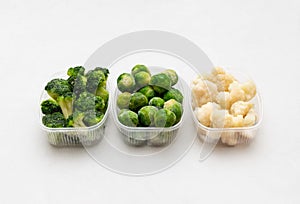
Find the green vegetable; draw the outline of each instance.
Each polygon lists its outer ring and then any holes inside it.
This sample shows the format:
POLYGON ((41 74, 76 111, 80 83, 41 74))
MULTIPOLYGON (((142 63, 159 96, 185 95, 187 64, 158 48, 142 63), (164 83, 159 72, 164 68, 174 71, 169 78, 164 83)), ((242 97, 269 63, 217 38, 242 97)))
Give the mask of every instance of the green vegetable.
POLYGON ((137 91, 145 95, 147 98, 149 100, 155 96, 155 92, 153 88, 150 86, 146 86, 137 91))
POLYGON ((170 78, 171 82, 171 84, 172 86, 176 84, 178 81, 178 77, 177 73, 173 70, 169 69, 166 70, 162 72, 168 75, 167 76, 170 78))
POLYGON ((117 106, 121 109, 128 109, 129 107, 129 105, 131 94, 132 93, 126 92, 119 94, 117 100, 117 106))
POLYGON ((99 84, 104 82, 106 80, 105 73, 103 70, 97 70, 95 69, 89 72, 88 71, 87 78, 87 83, 86 88, 88 92, 95 94, 98 88, 99 84))
POLYGON ((108 103, 109 96, 109 92, 103 87, 98 87, 97 91, 96 92, 96 96, 99 96, 103 98, 106 104, 108 103))
POLYGON ((170 99, 174 99, 180 103, 184 102, 183 101, 183 97, 182 93, 178 90, 174 88, 171 89, 165 93, 164 92, 163 99, 166 101, 170 99))
POLYGON ((59 105, 61 108, 63 114, 65 118, 67 118, 72 114, 73 110, 73 93, 71 92, 68 92, 64 93, 64 94, 57 97, 57 101, 59 105))
POLYGON ((94 70, 102 71, 105 77, 105 80, 100 82, 99 87, 98 85, 98 89, 100 87, 106 88, 107 78, 108 80, 109 70, 106 68, 96 67, 94 70))
POLYGON ((47 90, 48 95, 52 97, 52 98, 56 100, 58 96, 61 96, 69 92, 72 92, 71 86, 67 80, 63 79, 54 79, 47 83, 47 85, 45 87, 46 92, 47 90))
POLYGON ((131 71, 132 76, 134 76, 138 73, 143 71, 149 73, 150 75, 150 72, 148 68, 144 65, 137 65, 133 67, 131 71))
POLYGON ((141 93, 137 92, 131 95, 129 105, 129 109, 135 112, 136 112, 141 108, 144 106, 146 106, 148 104, 148 100, 146 96, 141 93))
POLYGON ((170 110, 171 111, 176 115, 176 119, 175 124, 179 122, 181 118, 183 111, 182 104, 177 101, 173 99, 171 99, 167 101, 164 104, 164 109, 170 110))
POLYGON ((122 92, 128 92, 132 93, 135 89, 135 84, 136 86, 134 78, 131 74, 127 73, 124 73, 122 74, 118 77, 117 82, 118 89, 122 92))
POLYGON ((125 109, 123 111, 122 109, 118 115, 118 119, 120 122, 122 124, 126 126, 132 127, 136 127, 138 124, 138 116, 135 112, 125 109))
POLYGON ((86 90, 87 82, 87 78, 85 76, 81 75, 77 75, 75 81, 74 79, 73 92, 76 95, 74 96, 79 96, 80 94, 86 90))
POLYGON ((100 112, 105 113, 106 109, 106 104, 104 99, 100 96, 95 96, 95 110, 100 111, 100 112))
POLYGON ((154 116, 158 110, 156 107, 152 106, 145 106, 141 108, 138 112, 138 116, 140 124, 145 127, 152 126, 154 126, 154 116))
POLYGON ((50 128, 60 128, 65 127, 66 123, 66 121, 63 115, 61 114, 63 113, 56 112, 55 113, 49 114, 44 115, 42 119, 42 123, 46 126, 50 128))
POLYGON ((95 108, 96 103, 96 99, 95 95, 92 94, 88 92, 82 92, 79 97, 74 102, 74 107, 77 111, 78 110, 82 112, 85 112, 89 110, 94 110, 95 108))
POLYGON ((169 77, 164 73, 160 73, 152 76, 149 84, 152 85, 154 90, 159 94, 161 94, 171 89, 171 81, 169 77))
POLYGON ((83 66, 75 66, 77 67, 72 67, 68 69, 67 74, 69 76, 77 76, 78 74, 80 75, 84 75, 85 69, 83 66))
POLYGON ((101 121, 103 119, 104 115, 104 114, 98 111, 94 112, 96 111, 91 110, 86 112, 85 112, 84 116, 83 121, 86 126, 91 126, 95 125, 101 121))
POLYGON ((66 127, 74 127, 74 124, 73 115, 70 115, 66 120, 66 127))
POLYGON ((73 113, 73 126, 76 127, 86 127, 85 123, 83 121, 85 115, 84 112, 76 111, 73 113))
POLYGON ((43 101, 41 104, 41 110, 43 114, 51 114, 55 112, 59 112, 62 113, 62 111, 58 103, 55 101, 51 99, 50 99, 43 101))
POLYGON ((154 106, 160 109, 163 108, 165 102, 162 98, 158 97, 154 97, 149 101, 149 105, 154 106))
POLYGON ((161 109, 157 111, 154 117, 154 122, 156 127, 170 127, 174 124, 175 124, 176 119, 176 115, 171 111, 166 109, 161 109))
POLYGON ((136 88, 140 88, 145 86, 149 84, 151 77, 151 76, 148 72, 142 71, 137 73, 134 76, 135 81, 136 85, 136 88))

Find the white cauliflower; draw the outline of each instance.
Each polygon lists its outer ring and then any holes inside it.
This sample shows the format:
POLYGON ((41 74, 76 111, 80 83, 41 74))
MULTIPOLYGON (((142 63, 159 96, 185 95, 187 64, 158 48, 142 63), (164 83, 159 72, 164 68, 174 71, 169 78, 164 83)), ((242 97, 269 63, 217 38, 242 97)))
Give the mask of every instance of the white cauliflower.
POLYGON ((235 78, 231 75, 225 72, 225 70, 219 67, 215 67, 210 75, 205 75, 204 78, 205 79, 210 81, 216 84, 219 92, 228 91, 229 86, 234 80, 235 82, 235 78))
POLYGON ((230 113, 234 116, 242 115, 244 117, 248 114, 249 110, 253 107, 253 104, 248 102, 240 101, 238 101, 233 104, 232 105, 230 109, 230 113))
POLYGON ((247 115, 245 116, 244 121, 244 126, 252 126, 256 123, 257 117, 257 115, 254 109, 252 109, 254 108, 250 109, 247 115))
POLYGON ((212 101, 215 101, 215 98, 218 92, 217 90, 217 86, 213 83, 209 81, 205 80, 202 79, 200 75, 198 78, 193 81, 191 86, 192 90, 193 104, 195 107, 200 107, 205 104, 212 101))
POLYGON ((231 83, 228 89, 229 89, 230 97, 231 104, 232 104, 238 101, 248 101, 252 99, 256 94, 256 87, 253 81, 249 81, 244 83, 240 83, 236 81, 232 83, 231 83))
POLYGON ((230 93, 228 92, 219 92, 216 97, 216 102, 220 105, 222 109, 230 109, 231 104, 231 100, 230 93))
POLYGON ((202 125, 209 127, 211 127, 211 117, 212 113, 216 110, 220 110, 220 106, 218 104, 210 102, 207 103, 207 104, 200 106, 202 107, 198 107, 195 109, 195 113, 198 120, 202 125))
POLYGON ((212 127, 217 128, 226 128, 239 127, 243 127, 244 124, 243 117, 242 115, 234 116, 230 114, 228 110, 216 110, 218 111, 214 111, 211 118, 212 127))

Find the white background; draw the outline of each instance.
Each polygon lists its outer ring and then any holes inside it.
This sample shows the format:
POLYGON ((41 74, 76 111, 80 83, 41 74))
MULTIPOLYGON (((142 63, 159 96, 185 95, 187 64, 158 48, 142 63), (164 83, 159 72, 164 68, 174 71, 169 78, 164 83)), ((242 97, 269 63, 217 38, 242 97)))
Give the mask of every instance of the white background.
POLYGON ((207 1, 191 0, 183 1, 175 0, 81 1, 62 0, 44 1, 1 0, 0 5, 0 80, 1 100, 0 104, 1 120, 0 175, 0 203, 157 203, 299 203, 300 161, 300 136, 299 132, 300 118, 299 70, 300 66, 300 1, 294 0, 281 1, 267 0, 242 1, 238 0, 215 0, 207 1), (197 140, 188 154, 173 167, 159 174, 146 177, 129 177, 116 174, 104 169, 91 159, 84 149, 58 149, 48 145, 46 138, 38 125, 38 99, 45 80, 54 73, 73 65, 82 64, 103 43, 122 34, 143 29, 152 29, 170 31, 184 36, 196 43, 206 52, 214 64, 242 71, 253 77, 259 86, 263 96, 265 112, 263 126, 258 136, 250 146, 230 148, 226 147, 218 147, 212 156, 204 162, 198 162, 201 143, 197 140))

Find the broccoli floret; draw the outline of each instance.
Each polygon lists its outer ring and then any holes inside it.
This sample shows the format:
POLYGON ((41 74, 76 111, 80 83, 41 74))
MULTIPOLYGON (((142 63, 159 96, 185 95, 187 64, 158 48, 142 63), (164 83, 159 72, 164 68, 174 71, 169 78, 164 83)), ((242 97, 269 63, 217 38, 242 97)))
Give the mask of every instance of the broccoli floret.
POLYGON ((67 80, 63 79, 54 79, 47 83, 47 86, 46 84, 45 89, 50 96, 54 99, 56 100, 57 98, 58 97, 63 95, 69 92, 73 92, 72 91, 71 87, 67 80))
POLYGON ((109 98, 109 92, 103 87, 98 87, 97 91, 96 92, 96 96, 99 96, 103 98, 104 99, 105 103, 107 103, 109 98))
POLYGON ((66 120, 66 127, 74 127, 74 124, 73 115, 70 115, 66 120))
POLYGON ((85 112, 89 110, 94 110, 95 108, 95 99, 96 101, 95 95, 92 94, 88 92, 84 92, 79 95, 79 96, 74 102, 74 107, 77 111, 78 110, 82 112, 85 112))
POLYGON ((106 78, 104 72, 101 70, 93 70, 89 72, 88 71, 87 78, 87 84, 86 88, 88 92, 95 94, 99 86, 99 84, 106 80, 106 78))
POLYGON ((84 112, 79 111, 75 111, 73 114, 73 126, 76 127, 86 127, 86 126, 83 121, 85 115, 84 112))
POLYGON ((77 96, 78 96, 83 92, 86 90, 87 80, 87 78, 86 77, 82 75, 78 75, 75 80, 75 82, 73 88, 73 93, 77 96))
POLYGON ((41 104, 41 110, 43 114, 51 114, 55 112, 59 112, 62 113, 62 111, 58 103, 55 101, 51 99, 50 99, 43 101, 41 104))
POLYGON ((77 67, 72 67, 68 69, 67 74, 69 76, 77 76, 78 74, 80 75, 84 75, 85 69, 83 66, 75 66, 77 67))
POLYGON ((66 121, 63 115, 59 112, 55 112, 55 113, 44 115, 42 119, 42 123, 46 126, 50 128, 60 128, 65 127, 66 123, 66 121))
POLYGON ((95 96, 95 110, 99 111, 104 113, 106 109, 106 104, 104 99, 100 96, 95 96))
POLYGON ((65 117, 66 118, 67 118, 72 114, 73 110, 73 96, 72 92, 68 92, 62 95, 57 97, 57 101, 61 108, 62 112, 65 117))
POLYGON ((95 125, 101 121, 103 119, 104 115, 104 114, 98 111, 95 111, 91 110, 86 112, 85 111, 83 121, 86 126, 91 126, 95 125))

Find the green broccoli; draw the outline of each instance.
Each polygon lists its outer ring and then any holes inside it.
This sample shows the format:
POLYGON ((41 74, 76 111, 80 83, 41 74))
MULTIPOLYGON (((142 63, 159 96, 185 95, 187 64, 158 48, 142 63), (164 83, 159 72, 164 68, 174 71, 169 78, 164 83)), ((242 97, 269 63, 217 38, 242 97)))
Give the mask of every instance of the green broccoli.
POLYGON ((89 127, 90 126, 96 125, 98 123, 103 119, 104 115, 104 114, 98 111, 95 111, 91 110, 86 112, 85 111, 83 121, 85 125, 89 127))
POLYGON ((100 96, 95 96, 95 110, 99 111, 103 113, 104 113, 106 109, 106 104, 104 99, 100 96))
POLYGON ((96 96, 99 96, 103 98, 106 104, 108 103, 109 96, 109 92, 103 87, 98 87, 97 91, 96 92, 96 96))
POLYGON ((73 114, 69 116, 66 120, 66 127, 74 127, 74 125, 73 114))
POLYGON ((43 114, 51 114, 55 112, 59 112, 62 113, 62 111, 58 103, 55 101, 51 99, 50 99, 43 101, 41 104, 41 110, 43 114))
POLYGON ((47 85, 45 87, 46 92, 47 90, 48 95, 52 97, 55 101, 57 98, 57 97, 61 96, 69 92, 72 92, 71 86, 68 82, 67 80, 63 79, 54 79, 47 83, 47 85))
POLYGON ((59 105, 61 108, 62 112, 65 117, 66 118, 67 118, 72 114, 73 110, 73 94, 72 92, 68 92, 64 94, 57 97, 57 101, 59 105))
POLYGON ((95 95, 92 94, 88 92, 84 92, 79 95, 79 96, 74 102, 74 107, 75 109, 80 111, 83 112, 90 110, 94 110, 95 108, 96 103, 96 99, 95 95))
POLYGON ((106 78, 104 72, 101 70, 93 70, 89 72, 88 71, 87 77, 87 81, 86 90, 91 93, 95 94, 98 88, 99 84, 106 80, 106 78))
POLYGON ((98 88, 99 89, 101 87, 106 88, 107 78, 108 80, 109 70, 106 68, 97 67, 93 70, 102 71, 105 77, 105 80, 100 82, 98 88))
POLYGON ((84 75, 85 69, 83 66, 75 66, 77 67, 72 67, 68 69, 67 74, 69 76, 77 76, 78 74, 80 75, 84 75))
POLYGON ((48 114, 44 115, 42 119, 42 123, 47 127, 52 128, 60 128, 65 127, 66 123, 66 121, 63 115, 59 112, 54 112, 56 113, 48 114))

